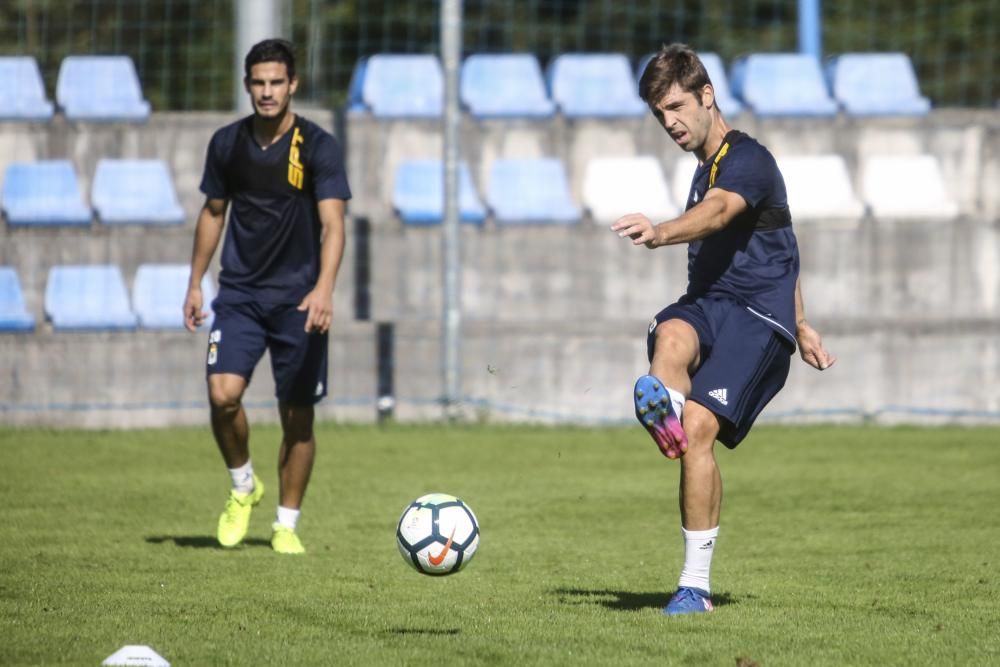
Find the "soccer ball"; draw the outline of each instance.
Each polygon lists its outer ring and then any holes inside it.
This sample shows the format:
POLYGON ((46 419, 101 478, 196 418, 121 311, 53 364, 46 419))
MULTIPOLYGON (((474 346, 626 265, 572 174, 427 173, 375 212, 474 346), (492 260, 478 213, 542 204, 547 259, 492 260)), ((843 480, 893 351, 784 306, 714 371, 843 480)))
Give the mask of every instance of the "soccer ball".
POLYGON ((404 560, 420 573, 430 575, 448 575, 459 571, 471 560, 479 545, 480 533, 477 520, 471 509, 461 500, 448 494, 434 493, 419 497, 404 509, 398 523, 396 534, 398 548, 404 560))

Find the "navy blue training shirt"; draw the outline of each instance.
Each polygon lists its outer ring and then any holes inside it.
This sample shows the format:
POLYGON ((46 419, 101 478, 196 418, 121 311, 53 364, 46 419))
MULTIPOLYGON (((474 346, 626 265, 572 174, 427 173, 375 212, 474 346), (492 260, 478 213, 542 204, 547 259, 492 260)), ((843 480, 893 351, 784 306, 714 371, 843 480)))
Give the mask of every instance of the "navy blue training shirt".
POLYGON ((703 199, 708 189, 715 187, 738 194, 746 201, 748 208, 722 229, 703 239, 690 243, 688 250, 688 290, 682 301, 704 296, 719 296, 739 301, 795 346, 795 319, 794 292, 799 270, 799 253, 791 221, 783 178, 772 155, 765 147, 744 133, 732 129, 725 137, 718 151, 695 171, 686 208, 690 209, 703 199))
POLYGON ((219 301, 226 303, 253 301, 268 304, 298 304, 315 286, 320 268, 321 226, 316 203, 324 199, 349 199, 351 195, 345 172, 341 149, 335 138, 317 125, 297 115, 294 126, 265 150, 253 138, 251 115, 216 131, 209 144, 200 190, 210 199, 229 199, 230 211, 221 258, 219 301))

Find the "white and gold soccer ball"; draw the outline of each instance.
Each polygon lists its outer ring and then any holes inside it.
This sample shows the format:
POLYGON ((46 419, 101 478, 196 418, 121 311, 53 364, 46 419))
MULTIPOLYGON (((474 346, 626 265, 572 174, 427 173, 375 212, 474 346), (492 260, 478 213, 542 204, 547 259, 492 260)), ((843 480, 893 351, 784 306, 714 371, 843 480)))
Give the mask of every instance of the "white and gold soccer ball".
POLYGON ((480 532, 478 522, 471 509, 457 497, 441 493, 432 493, 416 499, 404 509, 398 523, 396 533, 397 545, 404 560, 420 573, 439 576, 455 573, 467 565, 477 551, 480 539, 480 532))

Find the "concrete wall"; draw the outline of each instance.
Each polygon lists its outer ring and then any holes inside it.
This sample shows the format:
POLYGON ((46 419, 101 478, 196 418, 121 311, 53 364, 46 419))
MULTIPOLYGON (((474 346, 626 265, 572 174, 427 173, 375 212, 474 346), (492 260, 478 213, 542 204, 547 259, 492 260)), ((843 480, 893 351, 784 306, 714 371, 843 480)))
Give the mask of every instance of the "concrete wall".
MULTIPOLYGON (((758 121, 748 116, 733 120, 779 154, 837 151, 854 167, 863 152, 937 154, 963 215, 948 223, 864 218, 797 223, 807 310, 840 361, 824 374, 795 361, 789 383, 762 418, 907 421, 1000 420, 1000 159, 1000 113, 941 110, 924 119, 758 121)), ((463 385, 468 418, 594 423, 631 420, 629 393, 634 376, 645 371, 645 330, 650 317, 685 289, 686 250, 633 248, 587 218, 570 228, 462 226, 463 385)), ((98 157, 161 157, 169 163, 190 222, 174 228, 105 227, 95 222, 89 229, 0 229, 0 264, 16 266, 40 327, 31 335, 0 335, 0 422, 7 424, 74 424, 97 428, 205 422, 203 363, 205 336, 174 332, 68 334, 53 332, 44 320, 42 300, 48 268, 57 263, 118 263, 130 282, 140 262, 188 262, 201 195, 197 192, 205 147, 213 130, 234 118, 226 114, 161 114, 138 126, 0 124, 0 162, 70 156, 88 187, 98 157)), ((331 345, 330 397, 318 413, 326 419, 367 420, 375 417, 376 379, 375 322, 395 324, 393 373, 399 419, 440 418, 441 229, 402 227, 387 200, 395 167, 402 159, 440 156, 440 131, 428 122, 379 122, 355 116, 347 119, 348 170, 355 197, 350 206, 349 244, 335 294, 335 327, 331 345), (371 321, 354 321, 359 293, 367 297, 371 321)), ((568 121, 466 122, 463 131, 464 153, 481 188, 494 158, 557 155, 566 161, 576 197, 586 161, 596 155, 655 154, 669 175, 680 153, 651 119, 618 122, 568 121)), ((260 365, 247 398, 253 420, 275 420, 268 361, 260 365)), ((333 119, 308 111, 307 116, 331 128, 333 119)))
MULTIPOLYGON (((208 423, 204 370, 207 334, 155 331, 76 333, 54 333, 43 329, 35 334, 0 336, 0 422, 10 425, 69 425, 110 428, 208 423)), ((331 342, 328 398, 317 408, 321 419, 355 421, 373 419, 375 345, 372 325, 348 321, 340 323, 331 342)), ((251 420, 277 421, 269 358, 265 358, 257 369, 245 398, 251 420)))

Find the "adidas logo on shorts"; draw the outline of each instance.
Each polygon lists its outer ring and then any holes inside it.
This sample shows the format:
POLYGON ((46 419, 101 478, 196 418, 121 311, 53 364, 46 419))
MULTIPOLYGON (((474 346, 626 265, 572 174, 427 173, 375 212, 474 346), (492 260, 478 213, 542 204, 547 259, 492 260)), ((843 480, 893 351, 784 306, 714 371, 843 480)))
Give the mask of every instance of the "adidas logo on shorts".
POLYGON ((727 388, 720 388, 719 389, 715 389, 708 392, 708 396, 714 399, 723 405, 728 405, 727 394, 727 388))

